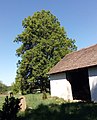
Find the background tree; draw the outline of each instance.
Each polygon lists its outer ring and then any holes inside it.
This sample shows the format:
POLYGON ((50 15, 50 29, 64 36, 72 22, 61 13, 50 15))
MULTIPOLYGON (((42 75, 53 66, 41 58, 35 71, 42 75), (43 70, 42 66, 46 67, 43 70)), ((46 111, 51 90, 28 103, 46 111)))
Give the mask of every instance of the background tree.
POLYGON ((21 60, 18 61, 18 66, 16 80, 20 81, 21 85, 20 89, 21 87, 22 92, 26 91, 26 93, 30 89, 33 82, 38 81, 37 83, 38 83, 43 91, 44 87, 42 86, 46 86, 48 79, 48 78, 47 74, 51 67, 53 67, 62 57, 71 52, 75 50, 76 50, 75 40, 69 39, 63 27, 60 26, 60 23, 56 17, 49 11, 42 10, 42 11, 34 13, 34 15, 24 19, 22 23, 24 30, 22 33, 17 36, 14 42, 20 42, 21 44, 21 45, 16 51, 18 57, 21 57, 21 60))
POLYGON ((4 93, 8 92, 9 89, 10 91, 10 86, 8 86, 2 83, 2 81, 0 81, 0 94, 6 94, 4 93))

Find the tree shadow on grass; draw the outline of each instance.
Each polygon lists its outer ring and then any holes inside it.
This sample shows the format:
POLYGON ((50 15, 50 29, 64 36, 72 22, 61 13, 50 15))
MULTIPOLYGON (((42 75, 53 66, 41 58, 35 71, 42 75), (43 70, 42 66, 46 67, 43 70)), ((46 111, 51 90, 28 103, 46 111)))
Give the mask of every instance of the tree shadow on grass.
POLYGON ((37 107, 37 109, 28 109, 25 111, 25 115, 20 117, 19 119, 22 120, 97 120, 97 104, 91 103, 85 103, 79 102, 81 103, 67 103, 59 105, 58 104, 54 104, 44 105, 42 104, 37 107))

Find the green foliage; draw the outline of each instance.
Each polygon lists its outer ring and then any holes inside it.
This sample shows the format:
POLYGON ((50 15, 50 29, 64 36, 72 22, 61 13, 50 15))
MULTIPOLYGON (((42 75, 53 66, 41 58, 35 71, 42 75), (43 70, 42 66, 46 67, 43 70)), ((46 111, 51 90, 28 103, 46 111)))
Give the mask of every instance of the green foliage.
POLYGON ((42 10, 42 11, 34 13, 34 15, 24 19, 22 23, 24 30, 22 33, 17 36, 14 42, 21 43, 21 45, 16 51, 18 57, 21 57, 21 60, 19 60, 17 66, 18 66, 16 80, 16 85, 17 83, 17 79, 20 83, 20 87, 19 88, 21 89, 22 93, 26 91, 26 92, 29 91, 29 88, 33 81, 34 82, 40 80, 40 87, 43 91, 43 86, 46 86, 47 88, 48 78, 47 74, 51 67, 53 67, 62 57, 71 52, 75 50, 76 50, 75 41, 76 40, 69 39, 63 27, 60 26, 60 23, 56 17, 48 11, 42 10))
POLYGON ((15 95, 16 94, 19 93, 19 85, 14 83, 11 85, 11 89, 15 95))
POLYGON ((20 99, 17 98, 15 99, 16 98, 11 96, 9 99, 8 96, 6 96, 5 101, 2 108, 1 115, 1 119, 0 120, 16 120, 17 116, 18 111, 19 113, 20 107, 19 102, 20 104, 20 99))
POLYGON ((45 91, 43 91, 43 95, 42 98, 43 100, 47 99, 47 95, 45 91))
POLYGON ((1 82, 3 81, 0 81, 0 94, 7 92, 9 89, 10 88, 1 82))

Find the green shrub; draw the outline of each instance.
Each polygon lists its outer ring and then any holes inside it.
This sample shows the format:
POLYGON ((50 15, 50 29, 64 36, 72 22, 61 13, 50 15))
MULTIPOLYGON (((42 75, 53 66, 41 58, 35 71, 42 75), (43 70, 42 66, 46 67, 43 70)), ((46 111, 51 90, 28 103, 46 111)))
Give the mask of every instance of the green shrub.
POLYGON ((21 100, 17 98, 15 99, 16 98, 12 96, 8 98, 8 96, 6 96, 5 101, 2 108, 1 113, 1 120, 16 120, 17 116, 17 112, 18 113, 20 109, 20 104, 19 106, 20 101, 21 100))
POLYGON ((45 91, 43 91, 43 95, 42 98, 43 100, 47 99, 47 95, 45 91))

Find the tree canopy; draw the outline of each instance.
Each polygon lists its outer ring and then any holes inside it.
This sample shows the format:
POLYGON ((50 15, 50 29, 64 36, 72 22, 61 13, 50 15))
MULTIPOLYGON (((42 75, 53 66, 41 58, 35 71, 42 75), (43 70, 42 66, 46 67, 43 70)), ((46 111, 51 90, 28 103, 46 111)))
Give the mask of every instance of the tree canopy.
MULTIPOLYGON (((60 23, 56 17, 49 11, 42 10, 42 11, 34 13, 34 15, 28 17, 23 20, 22 25, 24 29, 22 33, 18 35, 14 41, 14 42, 21 43, 20 45, 21 45, 16 51, 17 56, 21 58, 18 62, 17 67, 18 65, 16 79, 16 84, 18 80, 19 82, 19 87, 23 92, 23 90, 26 91, 31 88, 33 81, 40 81, 41 85, 44 85, 47 81, 48 79, 48 78, 47 74, 51 67, 52 67, 63 57, 67 54, 71 52, 76 50, 77 48, 75 44, 75 40, 70 39, 68 38, 65 29, 64 31, 64 27, 61 27, 60 23), (44 82, 45 80, 46 82, 44 82)), ((43 86, 42 87, 43 89, 43 86)))

